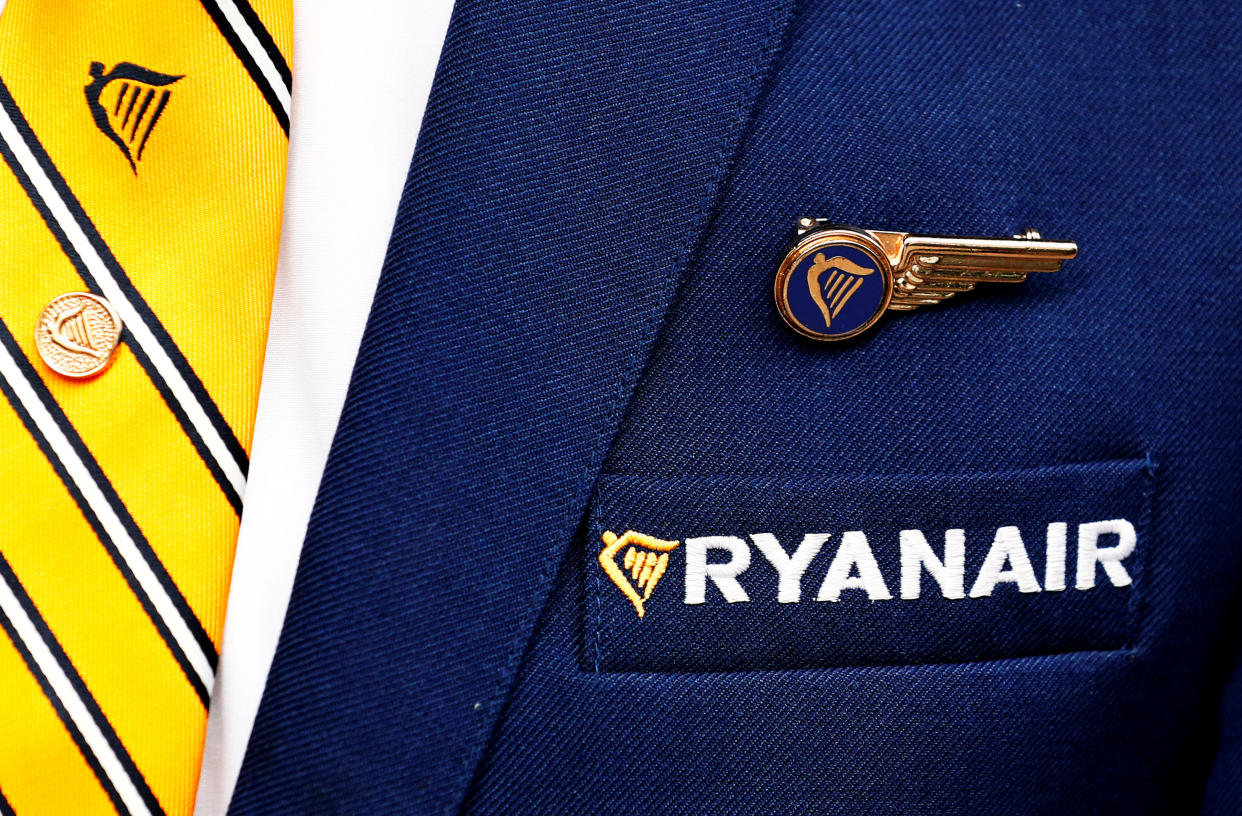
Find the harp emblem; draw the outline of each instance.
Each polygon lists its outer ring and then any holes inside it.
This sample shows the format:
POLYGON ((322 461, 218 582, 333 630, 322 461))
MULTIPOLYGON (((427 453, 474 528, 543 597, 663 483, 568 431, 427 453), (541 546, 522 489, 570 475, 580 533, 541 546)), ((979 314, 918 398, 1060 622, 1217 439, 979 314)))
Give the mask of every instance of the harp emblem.
POLYGON ((121 62, 106 74, 102 63, 92 62, 90 68, 91 82, 85 86, 85 95, 96 126, 106 136, 120 149, 136 175, 138 162, 142 159, 148 142, 166 107, 171 96, 170 86, 183 77, 155 72, 132 63, 121 62))
POLYGON ((668 567, 670 552, 679 546, 680 541, 668 541, 630 530, 619 536, 607 530, 600 536, 605 546, 597 557, 603 570, 634 606, 640 619, 644 616, 646 603, 668 567), (624 552, 618 561, 618 554, 624 552))
POLYGON ((840 254, 828 260, 822 252, 814 256, 814 261, 807 274, 809 292, 824 318, 825 325, 831 329, 833 318, 837 316, 863 284, 865 276, 873 274, 875 270, 855 263, 840 254))
POLYGON ((35 345, 42 359, 54 371, 69 378, 84 378, 93 376, 104 370, 111 362, 122 331, 121 320, 107 300, 94 294, 82 292, 70 292, 54 298, 45 308, 38 319, 35 331, 35 345))
POLYGON ((87 324, 85 315, 86 303, 79 303, 57 316, 48 316, 48 331, 51 341, 71 352, 85 354, 100 360, 105 354, 95 348, 92 342, 90 329, 87 324))

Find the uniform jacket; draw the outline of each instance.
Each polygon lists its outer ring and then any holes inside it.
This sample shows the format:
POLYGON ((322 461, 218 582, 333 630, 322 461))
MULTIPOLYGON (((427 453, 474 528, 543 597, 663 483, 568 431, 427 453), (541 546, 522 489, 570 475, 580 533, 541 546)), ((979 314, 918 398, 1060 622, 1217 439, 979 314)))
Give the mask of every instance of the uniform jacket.
POLYGON ((1242 172, 1238 17, 1222 4, 704 0, 645 3, 460 0, 456 7, 344 411, 310 524, 290 608, 236 792, 232 813, 599 814, 1242 813, 1242 676, 1238 675, 1242 483, 1242 328, 1232 287, 1242 172), (772 277, 800 216, 930 234, 1006 236, 1029 225, 1081 248, 1062 271, 885 320, 873 333, 842 344, 820 344, 789 331, 772 304, 772 277), (642 615, 598 563, 605 533, 632 530, 677 543, 642 615), (938 558, 962 541, 960 592, 918 566, 915 530, 938 558), (811 533, 826 537, 802 570, 777 570, 773 540, 790 559, 811 533), (880 578, 858 559, 830 576, 845 541, 868 548, 880 578), (986 566, 1000 540, 1009 559, 986 566))

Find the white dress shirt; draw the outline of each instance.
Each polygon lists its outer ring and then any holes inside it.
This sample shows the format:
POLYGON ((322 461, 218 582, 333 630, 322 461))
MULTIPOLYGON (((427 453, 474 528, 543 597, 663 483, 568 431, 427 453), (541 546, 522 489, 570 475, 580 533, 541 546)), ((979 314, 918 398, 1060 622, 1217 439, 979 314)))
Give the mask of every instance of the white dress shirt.
POLYGON ((283 229, 271 322, 244 508, 216 682, 211 705, 195 816, 224 816, 234 788, 282 626, 309 517, 343 403, 452 8, 452 0, 295 0, 292 121, 283 229))

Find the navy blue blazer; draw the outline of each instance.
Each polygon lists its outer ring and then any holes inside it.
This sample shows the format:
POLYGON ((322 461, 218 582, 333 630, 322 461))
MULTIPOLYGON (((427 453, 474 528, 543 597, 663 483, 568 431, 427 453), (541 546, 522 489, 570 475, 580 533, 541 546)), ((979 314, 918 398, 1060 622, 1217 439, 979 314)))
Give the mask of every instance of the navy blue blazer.
POLYGON ((1242 472, 1242 325, 1233 288, 1242 200, 1242 19, 1226 3, 871 2, 669 0, 659 3, 459 0, 298 573, 295 592, 231 810, 237 814, 1095 814, 1242 813, 1242 674, 1239 669, 1242 472), (1028 225, 1081 248, 1062 271, 885 320, 875 332, 844 344, 818 344, 787 329, 772 303, 773 272, 804 214, 875 229, 1002 237, 1028 225), (678 543, 642 616, 598 563, 608 536, 631 530, 678 543))

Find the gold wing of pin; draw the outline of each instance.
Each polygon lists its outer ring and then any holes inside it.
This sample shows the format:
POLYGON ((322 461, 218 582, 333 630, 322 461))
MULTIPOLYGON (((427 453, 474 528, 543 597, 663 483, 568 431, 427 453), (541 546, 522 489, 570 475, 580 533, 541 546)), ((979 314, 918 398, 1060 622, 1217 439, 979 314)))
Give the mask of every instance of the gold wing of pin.
POLYGON ((1064 261, 1076 257, 1077 245, 1071 242, 1044 241, 1032 230, 1023 235, 1010 239, 998 239, 903 235, 899 233, 873 233, 885 248, 893 264, 894 274, 893 294, 888 306, 890 310, 909 311, 946 300, 956 294, 968 291, 983 282, 1018 283, 1024 281, 1029 273, 1054 272, 1060 269, 1064 261))

